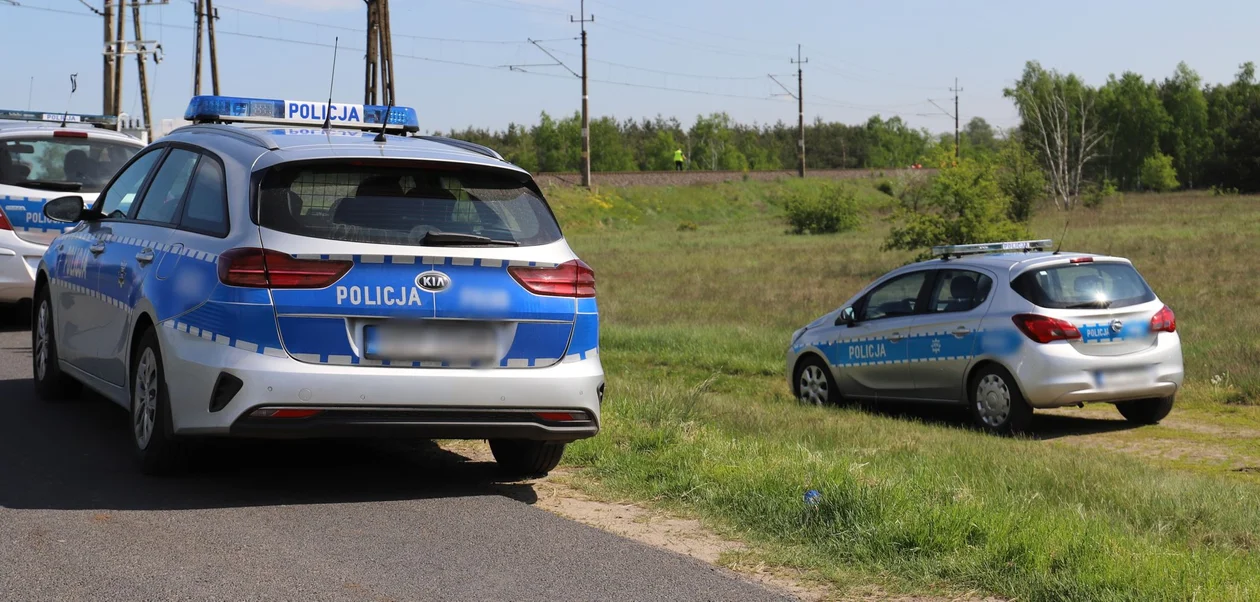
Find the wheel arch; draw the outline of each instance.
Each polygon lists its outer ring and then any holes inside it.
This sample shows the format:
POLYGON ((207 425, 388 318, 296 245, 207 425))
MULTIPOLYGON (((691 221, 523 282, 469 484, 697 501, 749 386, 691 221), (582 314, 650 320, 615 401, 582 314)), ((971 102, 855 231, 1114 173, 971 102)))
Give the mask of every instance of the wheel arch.
POLYGON ((1012 383, 1019 391, 1020 395, 1025 398, 1022 385, 1019 381, 1014 371, 1007 366, 1000 362, 991 358, 986 358, 974 362, 967 370, 964 382, 964 398, 961 403, 967 404, 971 402, 971 395, 974 388, 977 375, 985 368, 990 367, 995 367, 999 368, 1008 374, 1011 378, 1012 383))
POLYGON ((802 351, 796 358, 791 371, 791 382, 790 380, 791 391, 794 396, 799 395, 798 386, 801 371, 807 362, 814 361, 820 362, 829 373, 832 368, 824 355, 816 349, 811 348, 802 351))

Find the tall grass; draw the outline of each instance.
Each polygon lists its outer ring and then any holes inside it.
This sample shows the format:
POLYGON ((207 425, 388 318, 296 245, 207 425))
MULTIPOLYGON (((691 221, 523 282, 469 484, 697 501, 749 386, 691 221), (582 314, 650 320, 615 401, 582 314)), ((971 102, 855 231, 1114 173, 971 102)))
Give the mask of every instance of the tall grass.
MULTIPOLYGON (((909 259, 909 254, 879 252, 888 200, 872 189, 858 194, 869 214, 859 232, 829 236, 786 235, 773 184, 747 183, 707 187, 600 191, 605 208, 585 193, 569 190, 550 193, 572 246, 598 271, 603 328, 601 347, 609 382, 602 435, 573 446, 566 459, 607 490, 699 514, 730 534, 751 541, 763 559, 837 578, 855 571, 909 587, 975 588, 1024 600, 1260 600, 1260 487, 1219 477, 1171 471, 1120 454, 1080 450, 1039 441, 992 438, 959 428, 847 410, 804 408, 792 401, 781 373, 787 338, 794 329, 840 304, 863 284, 909 259), (800 497, 807 488, 822 491, 822 503, 807 506, 800 497), (678 231, 679 221, 697 222, 696 231, 678 231)), ((1129 256, 1179 317, 1192 396, 1203 404, 1254 402, 1260 389, 1260 349, 1248 333, 1260 331, 1260 279, 1251 260, 1260 249, 1260 202, 1253 198, 1193 195, 1129 196, 1122 202, 1072 214, 1064 248, 1129 256), (1229 374, 1228 383, 1211 383, 1216 374, 1229 374)), ((1062 236, 1065 216, 1047 212, 1033 222, 1037 235, 1062 236)))

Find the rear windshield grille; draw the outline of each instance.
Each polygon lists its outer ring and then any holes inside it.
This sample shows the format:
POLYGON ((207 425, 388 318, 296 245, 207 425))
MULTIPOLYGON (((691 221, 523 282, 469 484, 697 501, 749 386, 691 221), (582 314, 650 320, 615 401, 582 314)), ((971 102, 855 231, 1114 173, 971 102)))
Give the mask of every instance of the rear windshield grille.
POLYGON ((561 239, 561 233, 545 201, 526 184, 525 177, 503 170, 419 163, 413 166, 332 163, 285 164, 268 170, 259 192, 260 226, 306 237, 355 242, 396 245, 433 246, 541 245, 561 239), (429 233, 466 236, 426 237, 429 233), (490 242, 474 240, 483 236, 490 242))
POLYGON ((1155 294, 1132 266, 1121 263, 1086 263, 1033 270, 1023 273, 1013 280, 1011 286, 1020 295, 1037 306, 1052 309, 1102 309, 1137 305, 1155 300, 1155 294))

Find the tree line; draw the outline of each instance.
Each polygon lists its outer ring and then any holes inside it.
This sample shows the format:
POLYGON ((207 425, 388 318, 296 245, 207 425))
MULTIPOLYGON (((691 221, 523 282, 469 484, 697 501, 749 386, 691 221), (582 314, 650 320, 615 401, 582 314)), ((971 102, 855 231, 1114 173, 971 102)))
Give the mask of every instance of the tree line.
MULTIPOLYGON (((961 156, 979 160, 995 159, 1008 141, 1017 140, 1039 161, 1055 199, 1071 205, 1090 187, 1127 190, 1216 187, 1225 190, 1260 191, 1260 87, 1253 62, 1242 65, 1231 83, 1209 84, 1183 62, 1164 80, 1147 79, 1132 71, 1110 76, 1102 85, 1090 86, 1075 74, 1049 70, 1029 61, 1019 81, 1005 92, 1020 111, 1021 124, 1011 132, 1000 132, 981 117, 972 118, 960 132, 961 156)), ((798 133, 795 124, 740 124, 722 112, 699 116, 688 127, 676 118, 628 119, 601 117, 591 121, 591 162, 594 171, 651 171, 673 169, 674 150, 682 149, 692 170, 788 170, 796 166, 798 133)), ((895 168, 921 163, 941 149, 953 151, 953 133, 936 134, 910 126, 899 117, 884 118, 878 115, 856 125, 816 120, 805 127, 807 168, 895 168)), ((517 165, 534 172, 577 171, 580 162, 581 122, 577 113, 559 119, 544 112, 536 126, 513 124, 500 131, 470 128, 447 135, 491 146, 517 165)))

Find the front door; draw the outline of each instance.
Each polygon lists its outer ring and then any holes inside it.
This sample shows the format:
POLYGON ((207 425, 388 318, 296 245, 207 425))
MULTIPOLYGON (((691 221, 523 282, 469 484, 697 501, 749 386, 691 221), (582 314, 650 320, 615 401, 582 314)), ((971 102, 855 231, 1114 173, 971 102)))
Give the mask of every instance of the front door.
POLYGON ((59 355, 66 361, 98 377, 104 371, 99 357, 103 332, 114 315, 109 303, 99 288, 101 282, 102 260, 109 245, 106 239, 112 220, 125 217, 162 154, 162 149, 153 149, 139 156, 119 174, 112 184, 98 199, 96 207, 107 219, 82 224, 63 240, 64 248, 59 249, 55 273, 62 285, 53 287, 53 306, 59 355))
POLYGON ((911 374, 906 368, 911 329, 918 312, 930 271, 925 270, 896 276, 874 288, 857 303, 854 326, 846 328, 841 325, 837 344, 832 347, 831 363, 837 367, 838 385, 843 393, 852 397, 888 399, 903 399, 913 395, 915 384, 911 374))
POLYGON ((913 364, 916 383, 914 398, 929 401, 959 402, 963 400, 966 372, 975 353, 975 347, 981 322, 988 308, 994 281, 989 275, 969 270, 939 270, 924 314, 917 319, 911 332, 910 357, 913 364))

